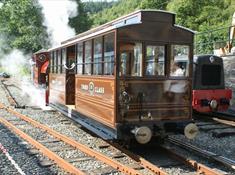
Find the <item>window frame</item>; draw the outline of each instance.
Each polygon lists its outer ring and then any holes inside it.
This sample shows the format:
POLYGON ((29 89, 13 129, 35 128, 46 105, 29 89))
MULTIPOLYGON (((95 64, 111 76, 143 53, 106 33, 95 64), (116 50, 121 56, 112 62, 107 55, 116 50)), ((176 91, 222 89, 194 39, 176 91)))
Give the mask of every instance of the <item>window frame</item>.
POLYGON ((93 53, 92 51, 93 55, 93 59, 92 63, 93 63, 92 67, 93 67, 92 75, 96 75, 99 76, 104 75, 104 69, 103 71, 104 65, 103 67, 104 61, 104 47, 103 49, 104 45, 104 36, 98 36, 95 38, 93 38, 93 53), (98 57, 102 59, 101 60, 97 62, 95 62, 95 49, 96 45, 95 44, 95 40, 96 40, 100 39, 101 41, 101 57, 98 57), (97 67, 98 69, 98 73, 95 73, 96 64, 101 65, 101 71, 99 75, 99 67, 97 67))
POLYGON ((116 40, 116 33, 114 32, 109 32, 111 33, 107 33, 103 35, 103 52, 102 50, 103 58, 103 64, 102 62, 103 70, 102 75, 105 76, 115 76, 115 68, 116 48, 115 44, 116 40), (113 56, 113 61, 111 58, 111 61, 106 61, 106 60, 105 57, 106 59, 105 53, 109 53, 110 51, 109 52, 105 52, 106 49, 105 44, 105 40, 106 42, 105 38, 108 36, 111 36, 109 35, 113 35, 113 55, 111 55, 111 57, 113 56), (108 70, 110 69, 107 69, 106 68, 106 63, 108 68, 111 64, 112 71, 111 69, 109 70, 111 71, 107 73, 106 74, 106 70, 108 70))
MULTIPOLYGON (((118 71, 118 76, 121 77, 128 77, 143 78, 145 76, 144 73, 144 63, 145 57, 144 53, 145 45, 144 41, 135 41, 129 40, 131 41, 119 41, 118 56, 119 54, 118 71), (121 61, 121 54, 124 53, 129 53, 129 54, 131 53, 127 51, 129 50, 123 50, 123 52, 121 52, 121 48, 120 46, 121 44, 125 45, 130 44, 132 43, 137 43, 139 44, 140 42, 142 49, 141 47, 141 51, 142 57, 140 63, 140 75, 132 75, 132 60, 130 59, 128 64, 127 66, 129 70, 128 69, 128 74, 122 75, 120 75, 121 61)), ((133 51, 133 59, 135 54, 134 52, 134 48, 133 51)), ((134 63, 135 58, 133 61, 133 65, 134 63)))
POLYGON ((57 63, 58 61, 57 72, 59 74, 61 74, 62 70, 62 62, 61 53, 61 49, 58 49, 57 52, 57 63))
POLYGON ((66 68, 65 70, 64 64, 66 64, 67 54, 67 50, 64 46, 64 48, 61 48, 61 64, 62 68, 61 66, 62 71, 61 69, 61 74, 65 74, 66 72, 66 68))
POLYGON ((144 65, 143 70, 144 74, 142 75, 145 77, 166 77, 167 75, 167 54, 168 56, 167 44, 165 43, 157 43, 151 42, 147 42, 145 43, 144 44, 144 54, 143 67, 144 65), (146 65, 147 61, 147 46, 153 46, 160 47, 164 47, 164 75, 148 75, 146 74, 147 64, 146 65))
POLYGON ((84 63, 83 61, 84 65, 84 70, 83 75, 92 75, 92 63, 93 59, 92 61, 93 54, 93 50, 92 52, 93 48, 93 39, 88 40, 84 41, 84 63), (89 48, 90 54, 89 53, 90 59, 89 61, 91 62, 87 62, 86 59, 89 58, 89 57, 86 58, 87 54, 86 56, 86 43, 89 42, 90 42, 90 50, 89 48), (88 69, 89 71, 87 72, 87 66, 86 68, 87 64, 90 68, 88 69))
POLYGON ((52 50, 50 53, 50 73, 54 73, 54 66, 53 68, 54 64, 54 55, 53 57, 54 52, 52 50))
POLYGON ((80 43, 76 43, 76 51, 77 49, 76 56, 76 74, 81 75, 85 74, 84 73, 84 58, 85 44, 84 43, 86 42, 78 42, 80 43), (81 63, 78 63, 78 51, 79 53, 78 47, 80 44, 82 49, 81 59, 81 63), (81 73, 78 73, 78 66, 81 66, 81 73))
POLYGON ((54 73, 57 74, 57 68, 58 64, 57 59, 57 50, 54 50, 53 53, 53 57, 54 63, 53 68, 54 66, 54 73))
POLYGON ((169 46, 169 61, 168 76, 172 78, 189 78, 190 76, 190 70, 192 69, 191 66, 192 68, 191 52, 192 46, 190 44, 186 43, 171 43, 169 46), (173 76, 171 75, 172 63, 172 56, 174 56, 172 50, 173 52, 173 46, 187 46, 188 48, 188 56, 187 65, 188 63, 186 70, 185 68, 185 72, 184 74, 186 75, 180 76, 173 76))

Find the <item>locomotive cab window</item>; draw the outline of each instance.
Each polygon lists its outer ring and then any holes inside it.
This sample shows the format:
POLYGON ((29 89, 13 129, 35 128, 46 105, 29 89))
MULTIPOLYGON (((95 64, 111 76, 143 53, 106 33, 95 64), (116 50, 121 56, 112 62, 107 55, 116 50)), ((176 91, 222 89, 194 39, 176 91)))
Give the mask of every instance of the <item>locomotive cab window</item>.
POLYGON ((189 46, 185 45, 172 45, 171 48, 171 59, 170 76, 180 77, 184 76, 188 76, 189 72, 189 46))
POLYGON ((119 72, 119 76, 142 76, 142 43, 125 43, 120 45, 120 61, 119 72))
POLYGON ((162 76, 160 75, 164 76, 165 74, 165 48, 164 46, 160 46, 148 45, 146 47, 146 52, 145 71, 145 75, 149 76, 153 76, 157 75, 162 76))
POLYGON ((221 66, 219 65, 203 65, 201 69, 201 77, 202 85, 205 86, 217 86, 221 84, 221 66))

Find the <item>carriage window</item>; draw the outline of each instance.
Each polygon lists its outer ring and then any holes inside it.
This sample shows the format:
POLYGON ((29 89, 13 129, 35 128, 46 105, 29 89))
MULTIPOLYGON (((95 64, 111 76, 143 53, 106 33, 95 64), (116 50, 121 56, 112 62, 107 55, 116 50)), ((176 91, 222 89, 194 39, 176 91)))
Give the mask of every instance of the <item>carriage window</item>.
POLYGON ((65 73, 65 69, 64 65, 66 64, 66 49, 64 49, 66 48, 62 49, 62 54, 61 55, 62 59, 61 57, 62 69, 62 73, 65 73))
POLYGON ((189 72, 189 46, 183 45, 172 45, 171 48, 171 69, 170 76, 188 76, 189 72))
POLYGON ((119 75, 121 76, 125 75, 138 76, 142 76, 142 44, 140 43, 127 43, 125 44, 121 44, 120 49, 120 66, 119 75))
POLYGON ((140 43, 136 43, 134 47, 134 58, 131 63, 131 75, 134 76, 142 76, 142 44, 140 43))
POLYGON ((147 75, 164 75, 165 73, 165 47, 163 46, 157 46, 150 45, 146 46, 146 61, 145 66, 146 64, 145 73, 147 75))
POLYGON ((60 75, 61 71, 61 50, 59 50, 57 51, 58 59, 58 72, 60 75))
POLYGON ((54 55, 53 53, 54 57, 54 73, 57 73, 57 68, 58 64, 57 59, 57 51, 54 51, 54 55))
POLYGON ((90 40, 91 41, 86 41, 85 44, 85 65, 84 74, 89 74, 90 76, 91 72, 91 57, 92 45, 92 41, 90 40))
POLYGON ((94 40, 94 53, 93 60, 94 58, 93 65, 93 74, 97 75, 101 75, 102 73, 102 37, 100 37, 95 39, 94 40))
POLYGON ((107 75, 114 75, 114 35, 113 33, 105 36, 104 37, 104 74, 107 75))
POLYGON ((53 60, 53 52, 51 52, 50 55, 50 73, 51 73, 55 72, 53 70, 53 63, 54 65, 53 60))
POLYGON ((83 43, 79 43, 77 46, 77 74, 82 74, 83 72, 83 43))
POLYGON ((124 75, 128 75, 129 73, 130 58, 129 56, 131 55, 127 52, 122 52, 120 56, 120 65, 121 63, 120 68, 119 76, 120 74, 120 76, 124 75))

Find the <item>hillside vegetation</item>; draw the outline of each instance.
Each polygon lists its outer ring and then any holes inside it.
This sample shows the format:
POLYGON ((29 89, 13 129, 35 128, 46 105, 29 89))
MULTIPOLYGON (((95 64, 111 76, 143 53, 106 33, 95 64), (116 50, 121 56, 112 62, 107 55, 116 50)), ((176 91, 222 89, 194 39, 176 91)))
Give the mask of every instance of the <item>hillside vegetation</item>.
MULTIPOLYGON (((110 8, 107 8, 97 13, 89 15, 93 22, 93 27, 97 26, 112 20, 116 18, 134 11, 140 9, 151 9, 164 10, 176 13, 176 22, 177 24, 188 28, 197 32, 202 32, 217 29, 223 27, 227 27, 231 25, 232 16, 235 10, 235 0, 173 0, 119 0, 115 5, 110 8)), ((226 29, 211 33, 197 35, 196 40, 198 45, 197 50, 200 53, 207 53, 212 52, 214 43, 218 41, 226 42, 228 38, 228 29, 226 29)))
MULTIPOLYGON (((235 0, 157 0, 132 0, 100 1, 95 1, 83 2, 80 0, 74 0, 78 5, 78 15, 70 19, 69 20, 69 25, 74 28, 77 34, 85 31, 91 28, 110 21, 114 19, 140 9, 156 9, 165 10, 176 13, 176 23, 183 26, 198 32, 206 31, 228 26, 231 24, 232 14, 234 13, 235 5, 235 0)), ((20 49, 26 52, 34 52, 42 48, 46 48, 50 47, 50 41, 48 41, 48 34, 43 23, 43 18, 42 9, 36 0, 0 0, 0 52, 2 51, 6 52, 14 48, 20 49)), ((197 48, 201 53, 211 52, 213 46, 212 41, 225 41, 228 37, 228 28, 214 33, 200 34, 196 36, 197 48)))

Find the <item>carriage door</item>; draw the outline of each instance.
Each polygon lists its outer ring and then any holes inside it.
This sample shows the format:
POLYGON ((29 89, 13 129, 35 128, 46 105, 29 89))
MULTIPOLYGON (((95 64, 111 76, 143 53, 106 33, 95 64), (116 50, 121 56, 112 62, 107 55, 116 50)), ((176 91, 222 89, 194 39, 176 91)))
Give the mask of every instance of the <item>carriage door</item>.
POLYGON ((67 48, 67 52, 66 67, 66 90, 65 88, 66 96, 66 105, 75 105, 75 66, 76 61, 75 58, 76 57, 75 50, 75 45, 74 45, 67 48))

